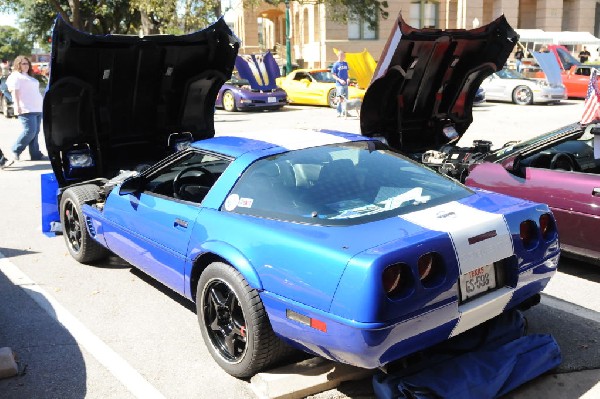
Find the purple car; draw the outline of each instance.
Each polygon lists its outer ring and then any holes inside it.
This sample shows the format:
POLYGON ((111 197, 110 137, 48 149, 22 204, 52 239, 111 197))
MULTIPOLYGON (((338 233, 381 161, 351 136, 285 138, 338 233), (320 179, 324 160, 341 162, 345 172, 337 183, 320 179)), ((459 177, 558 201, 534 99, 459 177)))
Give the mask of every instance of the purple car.
POLYGON ((236 69, 229 80, 220 88, 216 101, 216 107, 230 112, 252 110, 275 110, 281 108, 288 103, 287 95, 285 91, 276 85, 276 78, 280 76, 279 68, 270 52, 264 54, 238 55, 235 63, 236 69))
POLYGON ((600 219, 600 157, 594 155, 594 136, 600 135, 600 123, 586 126, 575 123, 526 141, 507 145, 498 150, 485 152, 485 143, 479 143, 478 148, 464 149, 455 149, 449 152, 443 168, 463 171, 467 185, 548 204, 556 219, 561 240, 560 245, 564 255, 598 264, 600 257, 600 237, 598 230, 600 219), (463 159, 468 160, 461 164, 451 164, 450 159, 463 159), (452 155, 460 152, 461 156, 452 155))

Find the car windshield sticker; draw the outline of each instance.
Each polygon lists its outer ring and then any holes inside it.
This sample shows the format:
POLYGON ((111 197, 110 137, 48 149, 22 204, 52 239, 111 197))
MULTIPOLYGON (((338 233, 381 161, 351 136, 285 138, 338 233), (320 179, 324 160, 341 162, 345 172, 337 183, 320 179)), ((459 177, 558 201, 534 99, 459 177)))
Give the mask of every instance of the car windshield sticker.
POLYGON ((240 198, 238 203, 237 206, 241 208, 251 208, 253 203, 253 199, 249 198, 240 198))
POLYGON ((239 202, 239 195, 237 194, 232 194, 227 197, 224 207, 226 211, 233 211, 237 206, 239 202))
POLYGON ((483 211, 455 202, 451 202, 423 210, 400 216, 404 219, 415 224, 431 230, 446 232, 451 236, 459 263, 460 270, 462 274, 511 256, 514 252, 510 233, 503 215, 483 211), (471 244, 469 242, 469 238, 494 230, 496 235, 485 240, 471 244))

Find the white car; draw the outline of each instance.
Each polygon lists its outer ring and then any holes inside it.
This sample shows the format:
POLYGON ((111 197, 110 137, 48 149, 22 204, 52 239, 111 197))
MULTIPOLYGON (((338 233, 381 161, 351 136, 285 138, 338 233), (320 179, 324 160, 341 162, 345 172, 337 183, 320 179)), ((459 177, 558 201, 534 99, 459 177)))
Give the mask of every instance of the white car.
POLYGON ((538 103, 555 103, 567 98, 566 88, 562 83, 559 66, 552 53, 542 53, 534 52, 533 54, 539 64, 546 75, 548 79, 531 79, 514 70, 504 69, 497 72, 491 75, 484 80, 481 85, 485 90, 486 96, 486 100, 493 101, 503 101, 512 102, 519 105, 526 105, 538 103))

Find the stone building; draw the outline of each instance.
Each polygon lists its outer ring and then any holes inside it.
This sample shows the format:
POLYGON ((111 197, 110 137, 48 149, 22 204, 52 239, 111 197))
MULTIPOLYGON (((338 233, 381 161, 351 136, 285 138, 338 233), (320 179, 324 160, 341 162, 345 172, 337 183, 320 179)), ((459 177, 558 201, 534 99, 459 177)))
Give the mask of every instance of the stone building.
MULTIPOLYGON (((429 27, 445 29, 464 28, 468 29, 488 23, 503 13, 513 28, 530 29, 538 28, 547 31, 585 31, 600 37, 600 0, 388 0, 389 19, 380 19, 376 29, 372 29, 358 18, 351 19, 346 25, 328 20, 326 6, 310 0, 296 1, 289 0, 290 19, 291 55, 293 62, 305 67, 326 67, 335 60, 334 47, 349 52, 359 52, 367 49, 377 60, 398 13, 402 10, 403 18, 413 27, 429 27)), ((255 7, 246 0, 224 0, 227 21, 242 41, 241 54, 272 50, 281 60, 285 60, 286 6, 284 0, 277 6, 262 2, 255 7)))

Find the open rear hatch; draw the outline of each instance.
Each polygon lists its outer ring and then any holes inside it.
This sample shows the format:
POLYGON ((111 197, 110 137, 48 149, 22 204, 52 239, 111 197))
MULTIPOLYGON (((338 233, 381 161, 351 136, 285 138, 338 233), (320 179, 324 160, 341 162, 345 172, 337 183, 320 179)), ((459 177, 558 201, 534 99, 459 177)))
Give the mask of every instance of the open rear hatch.
POLYGON ((516 43, 518 36, 503 16, 487 25, 471 30, 416 29, 410 26, 399 16, 380 58, 372 82, 365 95, 361 111, 361 130, 363 135, 371 137, 381 136, 393 147, 408 154, 417 154, 429 150, 437 150, 443 145, 456 141, 467 129, 472 121, 472 106, 478 88, 485 77, 502 68, 516 43))

